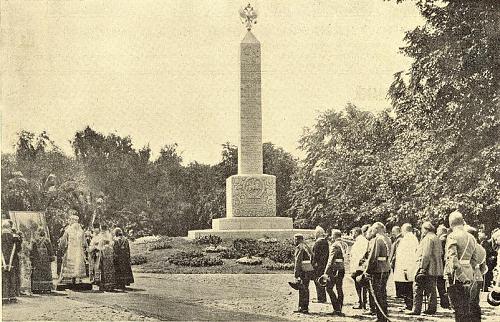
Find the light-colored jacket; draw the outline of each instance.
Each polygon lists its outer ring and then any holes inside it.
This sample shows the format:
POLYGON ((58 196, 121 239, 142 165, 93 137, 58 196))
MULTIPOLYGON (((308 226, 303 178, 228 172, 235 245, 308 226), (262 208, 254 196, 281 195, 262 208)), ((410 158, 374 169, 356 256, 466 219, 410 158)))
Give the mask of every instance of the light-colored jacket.
POLYGON ((474 237, 474 236, 464 230, 463 226, 458 226, 447 236, 446 249, 445 269, 444 273, 453 285, 455 281, 459 281, 463 283, 472 282, 474 279, 474 268, 478 263, 478 259, 477 242, 474 237))
POLYGON ((352 273, 358 270, 363 270, 363 268, 359 264, 361 260, 365 255, 367 251, 368 247, 368 240, 362 235, 358 235, 360 236, 357 236, 354 243, 351 248, 350 261, 350 272, 352 273))
POLYGON ((417 267, 417 263, 415 260, 415 255, 419 244, 418 240, 413 233, 409 232, 404 235, 404 236, 400 241, 398 246, 396 249, 395 257, 394 282, 413 282, 417 267))

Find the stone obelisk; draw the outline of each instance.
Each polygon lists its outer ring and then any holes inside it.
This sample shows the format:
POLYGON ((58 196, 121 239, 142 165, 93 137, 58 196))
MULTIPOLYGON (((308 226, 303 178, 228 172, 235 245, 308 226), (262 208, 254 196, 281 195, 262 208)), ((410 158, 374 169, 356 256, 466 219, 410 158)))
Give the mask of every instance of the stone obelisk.
POLYGON ((251 31, 252 25, 255 24, 257 15, 254 9, 250 5, 240 10, 240 16, 246 27, 247 31, 240 45, 240 103, 239 116, 240 134, 238 156, 238 174, 226 179, 226 218, 212 219, 212 229, 189 231, 188 238, 194 238, 209 235, 215 235, 225 238, 253 238, 268 237, 289 238, 298 232, 311 235, 313 230, 294 230, 292 218, 276 216, 276 176, 263 174, 262 118, 261 91, 261 45, 251 31))
POLYGON ((240 15, 245 21, 247 32, 240 45, 240 109, 239 113, 240 131, 240 136, 238 154, 238 174, 230 177, 226 181, 226 217, 263 217, 276 216, 276 177, 263 174, 262 118, 261 91, 261 48, 260 43, 251 31, 257 15, 254 9, 249 5, 240 11, 240 15))

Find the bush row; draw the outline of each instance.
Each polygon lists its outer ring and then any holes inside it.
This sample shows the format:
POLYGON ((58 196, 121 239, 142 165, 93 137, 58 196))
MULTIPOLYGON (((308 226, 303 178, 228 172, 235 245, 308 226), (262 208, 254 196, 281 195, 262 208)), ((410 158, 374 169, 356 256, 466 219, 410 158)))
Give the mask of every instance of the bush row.
POLYGON ((167 261, 172 264, 183 266, 200 267, 206 267, 211 266, 222 265, 223 263, 222 259, 218 257, 214 257, 206 256, 201 252, 197 251, 185 251, 179 252, 174 254, 169 257, 167 261))
POLYGON ((294 258, 294 250, 295 248, 291 240, 281 241, 275 241, 269 242, 266 240, 244 239, 235 239, 232 245, 220 253, 221 258, 228 259, 236 259, 247 256, 256 256, 264 258, 265 257, 270 259, 278 263, 292 263, 294 258))

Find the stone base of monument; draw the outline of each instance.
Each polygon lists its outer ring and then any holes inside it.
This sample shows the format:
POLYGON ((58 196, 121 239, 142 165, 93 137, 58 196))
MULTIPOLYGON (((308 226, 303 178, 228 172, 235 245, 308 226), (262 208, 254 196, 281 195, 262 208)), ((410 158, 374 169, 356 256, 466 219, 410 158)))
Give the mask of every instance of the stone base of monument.
POLYGON ((266 237, 270 238, 285 239, 293 238, 293 235, 300 233, 306 237, 313 236, 315 230, 305 229, 293 229, 293 223, 292 218, 284 217, 233 217, 231 218, 221 218, 212 220, 212 229, 200 230, 193 230, 188 232, 188 238, 193 239, 204 236, 213 235, 221 237, 223 239, 250 238, 256 239, 266 237))

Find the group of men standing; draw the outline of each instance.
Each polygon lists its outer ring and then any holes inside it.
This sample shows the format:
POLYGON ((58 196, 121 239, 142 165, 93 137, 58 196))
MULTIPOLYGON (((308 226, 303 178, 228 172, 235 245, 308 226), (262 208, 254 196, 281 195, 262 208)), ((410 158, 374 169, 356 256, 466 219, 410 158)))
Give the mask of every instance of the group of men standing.
POLYGON ((376 321, 388 321, 387 284, 391 271, 396 288, 396 297, 401 298, 408 315, 435 314, 437 310, 437 297, 439 292, 440 304, 443 308, 453 308, 456 321, 481 321, 481 309, 479 305, 479 293, 485 289, 483 276, 487 271, 487 253, 478 241, 477 230, 466 225, 461 213, 455 210, 448 218, 449 228, 440 225, 437 229, 429 222, 424 222, 419 233, 420 241, 415 235, 413 227, 408 223, 392 229, 392 240, 387 233, 385 225, 379 222, 361 227, 357 227, 352 230, 354 241, 348 257, 346 244, 341 241, 341 231, 333 229, 330 244, 321 226, 315 229, 316 240, 312 249, 306 244, 302 235, 295 235, 295 277, 299 285, 299 307, 296 312, 309 313, 309 282, 312 278, 315 283, 318 303, 326 303, 326 294, 329 294, 333 309, 332 315, 343 316, 342 310, 344 296, 342 284, 347 269, 349 269, 358 295, 358 304, 353 309, 366 310, 377 316, 376 321), (428 297, 427 308, 423 311, 424 297, 428 297), (344 260, 349 258, 349 267, 345 266, 344 260))

